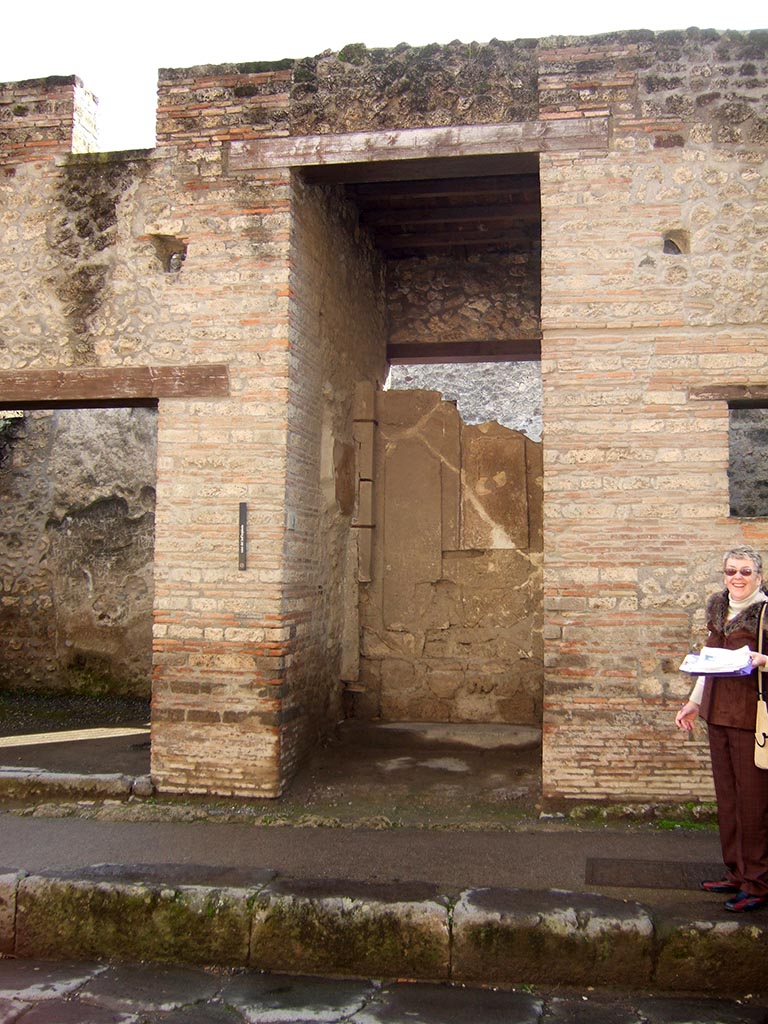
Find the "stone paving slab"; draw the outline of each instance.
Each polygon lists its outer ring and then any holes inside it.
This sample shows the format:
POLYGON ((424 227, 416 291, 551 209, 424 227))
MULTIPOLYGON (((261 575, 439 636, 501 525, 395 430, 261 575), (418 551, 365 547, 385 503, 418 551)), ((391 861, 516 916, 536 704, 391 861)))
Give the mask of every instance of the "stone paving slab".
POLYGON ((129 964, 57 963, 0 959, 0 1024, 256 1024, 543 1024, 768 1024, 768 1005, 687 995, 674 998, 580 990, 478 988, 426 983, 407 984, 367 979, 355 981, 253 972, 129 964))

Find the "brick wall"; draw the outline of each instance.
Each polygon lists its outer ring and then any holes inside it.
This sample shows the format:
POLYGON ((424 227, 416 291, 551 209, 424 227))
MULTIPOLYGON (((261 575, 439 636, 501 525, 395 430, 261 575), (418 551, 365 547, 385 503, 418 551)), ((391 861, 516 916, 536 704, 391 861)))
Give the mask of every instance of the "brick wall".
POLYGON ((273 795, 280 790, 279 742, 288 633, 283 621, 283 552, 285 525, 287 399, 289 390, 289 279, 290 180, 287 172, 269 171, 240 180, 225 175, 220 143, 199 148, 193 140, 171 153, 71 157, 58 163, 15 163, 15 177, 1 179, 0 222, 8 244, 0 307, 0 361, 5 369, 53 366, 122 367, 224 362, 229 368, 229 398, 160 400, 158 422, 152 771, 160 787, 171 790, 273 795), (251 543, 247 571, 238 571, 238 503, 248 502, 251 543), (169 272, 168 252, 184 252, 180 271, 169 272))
POLYGON ((155 565, 156 577, 152 772, 164 789, 271 796, 280 791, 279 749, 290 635, 283 610, 283 558, 285 523, 287 406, 290 384, 289 293, 290 178, 287 172, 254 173, 246 181, 226 176, 220 158, 193 145, 171 167, 161 189, 155 187, 150 214, 138 209, 136 224, 162 297, 162 339, 154 350, 180 362, 223 362, 229 366, 230 396, 219 400, 175 400, 161 403, 158 431, 158 504, 155 565), (178 274, 163 272, 151 242, 159 236, 182 240, 187 255, 178 274), (246 571, 238 569, 238 510, 246 502, 249 541, 246 571))
POLYGON ((96 148, 96 128, 95 123, 96 99, 74 75, 0 84, 0 160, 11 165, 73 152, 86 152, 96 148))
POLYGON ((588 43, 547 54, 548 113, 592 113, 603 107, 614 114, 613 150, 603 156, 542 157, 545 496, 545 623, 546 663, 544 783, 548 797, 647 800, 712 796, 703 731, 691 741, 676 733, 671 720, 690 683, 676 668, 690 644, 703 641, 703 600, 720 585, 719 562, 725 548, 742 541, 764 546, 765 521, 728 518, 728 412, 725 402, 696 402, 689 392, 699 384, 763 382, 768 372, 763 208, 766 155, 756 97, 765 78, 764 42, 686 33, 650 45, 643 39, 620 50, 588 43), (681 230, 691 249, 677 256, 663 253, 665 234, 681 230), (745 116, 735 124, 726 105, 735 103, 745 116))
POLYGON ((338 712, 338 679, 353 616, 349 611, 349 407, 355 382, 379 379, 385 335, 381 268, 337 194, 308 190, 286 168, 231 170, 229 143, 288 134, 607 117, 611 127, 608 151, 541 153, 545 522, 545 791, 550 797, 620 799, 698 795, 707 792, 704 746, 676 735, 670 721, 687 688, 676 667, 700 629, 703 597, 718 584, 718 555, 734 541, 764 542, 765 520, 728 517, 728 411, 724 402, 697 400, 692 389, 708 384, 768 382, 765 216, 766 194, 766 35, 687 31, 431 48, 344 52, 267 68, 240 64, 160 73, 157 151, 151 154, 67 157, 81 96, 75 79, 16 84, 2 90, 0 369, 113 368, 221 362, 229 367, 228 397, 161 399, 159 406, 155 588, 153 773, 165 789, 265 795, 278 794, 307 746, 338 712), (238 503, 249 504, 249 568, 237 568, 238 503), (670 236, 682 243, 679 256, 663 252, 670 236))
POLYGON ((285 621, 291 625, 291 652, 286 674, 288 688, 280 763, 288 777, 313 743, 339 721, 341 714, 342 667, 345 637, 357 648, 356 539, 351 525, 355 506, 354 477, 353 398, 358 381, 383 382, 386 372, 386 333, 382 261, 358 227, 356 213, 336 189, 305 185, 296 177, 293 184, 291 321, 286 508, 292 527, 285 535, 285 621))
POLYGON ((203 147, 210 153, 232 139, 247 139, 285 134, 288 117, 288 96, 292 78, 290 62, 285 62, 288 66, 284 68, 273 64, 261 71, 254 65, 201 66, 184 69, 160 69, 158 80, 158 100, 156 130, 158 146, 182 146, 188 149, 203 147))

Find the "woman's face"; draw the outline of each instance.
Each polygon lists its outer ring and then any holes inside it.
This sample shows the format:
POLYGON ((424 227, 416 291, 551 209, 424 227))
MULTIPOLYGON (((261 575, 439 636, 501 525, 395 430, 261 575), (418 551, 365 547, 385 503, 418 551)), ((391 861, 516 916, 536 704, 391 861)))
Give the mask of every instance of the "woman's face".
POLYGON ((752 595, 758 588, 762 581, 761 577, 756 573, 754 565, 750 559, 728 558, 725 565, 725 573, 724 577, 729 594, 734 600, 741 601, 752 595), (734 570, 739 570, 732 574, 728 574, 734 570))

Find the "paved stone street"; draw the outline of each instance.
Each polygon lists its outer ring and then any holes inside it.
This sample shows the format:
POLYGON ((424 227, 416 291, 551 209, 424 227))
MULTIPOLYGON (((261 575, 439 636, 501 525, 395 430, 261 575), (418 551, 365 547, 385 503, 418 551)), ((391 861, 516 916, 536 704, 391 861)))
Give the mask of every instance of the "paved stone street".
POLYGON ((692 997, 669 998, 569 992, 517 991, 452 987, 447 985, 386 983, 377 981, 343 980, 143 965, 70 964, 0 959, 0 1024, 188 1024, 448 1024, 761 1024, 768 1021, 768 1006, 692 997))

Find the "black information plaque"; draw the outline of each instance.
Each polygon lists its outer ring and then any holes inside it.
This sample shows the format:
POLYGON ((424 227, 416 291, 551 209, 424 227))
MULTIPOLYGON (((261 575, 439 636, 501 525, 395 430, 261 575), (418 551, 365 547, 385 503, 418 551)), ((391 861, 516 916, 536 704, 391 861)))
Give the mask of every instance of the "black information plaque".
POLYGON ((238 544, 238 569, 242 571, 247 568, 247 503, 241 502, 239 505, 239 521, 238 544))

